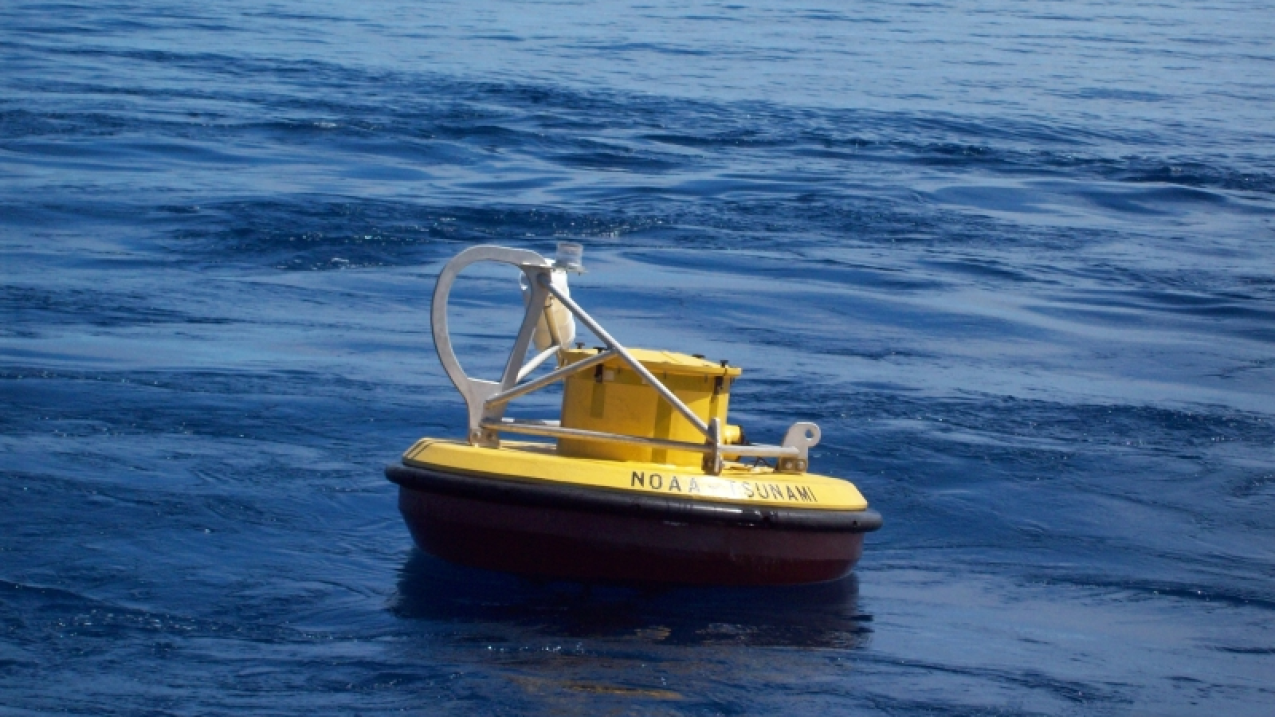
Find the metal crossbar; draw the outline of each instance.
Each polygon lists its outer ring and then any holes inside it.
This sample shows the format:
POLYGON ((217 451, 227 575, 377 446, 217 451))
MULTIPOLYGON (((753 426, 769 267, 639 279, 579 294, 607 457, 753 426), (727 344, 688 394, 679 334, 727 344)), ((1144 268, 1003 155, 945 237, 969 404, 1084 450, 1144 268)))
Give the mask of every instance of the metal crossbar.
POLYGON ((640 376, 649 384, 702 434, 709 437, 709 427, 674 394, 594 320, 577 304, 551 283, 546 275, 541 274, 539 282, 560 301, 600 339, 605 343, 610 350, 616 353, 640 376))

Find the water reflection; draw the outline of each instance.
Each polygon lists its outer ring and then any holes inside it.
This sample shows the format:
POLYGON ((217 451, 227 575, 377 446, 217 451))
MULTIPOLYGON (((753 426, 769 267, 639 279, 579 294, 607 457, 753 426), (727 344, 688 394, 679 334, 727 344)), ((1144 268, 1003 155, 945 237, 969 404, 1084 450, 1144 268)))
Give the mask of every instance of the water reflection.
POLYGON ((391 598, 390 609, 398 618, 446 623, 503 625, 561 638, 634 638, 649 643, 693 645, 735 644, 757 646, 816 647, 851 649, 869 644, 871 616, 858 612, 858 584, 856 576, 833 582, 807 586, 752 588, 709 588, 596 585, 558 581, 544 581, 453 565, 414 549, 401 570, 396 592, 391 598))

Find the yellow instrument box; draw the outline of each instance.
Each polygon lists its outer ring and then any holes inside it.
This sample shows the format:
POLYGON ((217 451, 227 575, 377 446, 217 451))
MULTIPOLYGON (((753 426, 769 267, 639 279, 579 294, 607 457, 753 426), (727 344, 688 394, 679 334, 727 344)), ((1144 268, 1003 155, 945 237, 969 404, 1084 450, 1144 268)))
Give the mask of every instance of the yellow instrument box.
MULTIPOLYGON (((562 427, 702 444, 706 438, 621 359, 614 357, 594 368, 571 375, 565 381, 561 423, 562 427)), ((741 369, 678 352, 630 349, 630 353, 705 423, 718 417, 729 443, 739 429, 726 426, 730 383, 741 374, 741 369)), ((698 469, 703 457, 702 453, 613 442, 592 441, 562 437, 558 439, 558 453, 565 456, 668 464, 698 469)), ((564 352, 564 366, 595 356, 597 349, 571 349, 564 352)))

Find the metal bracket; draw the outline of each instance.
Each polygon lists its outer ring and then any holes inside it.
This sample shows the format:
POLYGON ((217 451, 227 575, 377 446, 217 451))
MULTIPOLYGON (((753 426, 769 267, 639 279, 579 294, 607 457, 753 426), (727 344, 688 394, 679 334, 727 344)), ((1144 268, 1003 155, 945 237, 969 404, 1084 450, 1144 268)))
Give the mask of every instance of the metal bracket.
POLYGON ((809 449, 819 443, 821 436, 821 431, 817 425, 810 422, 796 422, 789 428, 783 440, 782 447, 797 450, 797 456, 782 456, 778 458, 776 470, 782 473, 805 473, 809 466, 809 449))
POLYGON ((702 465, 702 471, 708 475, 720 475, 724 467, 724 461, 722 455, 722 424, 720 418, 714 417, 709 420, 705 446, 708 449, 703 458, 702 465))

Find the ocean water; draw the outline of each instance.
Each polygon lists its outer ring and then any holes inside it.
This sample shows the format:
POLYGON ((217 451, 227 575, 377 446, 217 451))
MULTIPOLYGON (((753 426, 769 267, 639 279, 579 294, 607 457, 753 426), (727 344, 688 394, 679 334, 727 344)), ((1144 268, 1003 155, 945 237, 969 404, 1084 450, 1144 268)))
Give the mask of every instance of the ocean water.
MULTIPOLYGON (((0 16, 0 714, 441 714, 1270 715, 1275 704, 1275 6, 1261 2, 646 2, 50 2, 6 1, 0 16), (436 271, 463 247, 489 242, 550 252, 558 240, 582 242, 589 272, 573 281, 573 295, 624 343, 725 357, 743 367, 731 418, 764 441, 804 418, 823 428, 812 468, 853 480, 887 520, 849 580, 786 590, 643 589, 533 581, 447 565, 414 550, 381 469, 420 435, 463 436, 464 407, 434 358, 427 318, 436 271)), ((515 277, 488 270, 459 283, 451 318, 470 373, 494 372, 519 321, 515 277)), ((526 402, 528 414, 553 410, 551 396, 526 402)))

